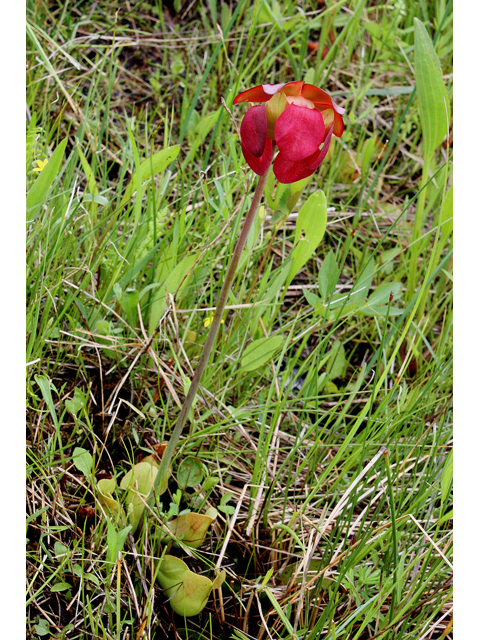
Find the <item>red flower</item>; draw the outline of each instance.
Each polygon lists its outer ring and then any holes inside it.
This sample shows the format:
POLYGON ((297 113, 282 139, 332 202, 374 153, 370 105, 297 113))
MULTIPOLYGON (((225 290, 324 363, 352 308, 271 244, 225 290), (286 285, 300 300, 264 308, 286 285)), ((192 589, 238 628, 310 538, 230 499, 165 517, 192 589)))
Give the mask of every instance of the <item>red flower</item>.
POLYGON ((292 183, 312 175, 325 158, 333 134, 340 138, 344 128, 342 116, 345 110, 337 105, 325 91, 302 81, 297 81, 284 84, 267 84, 258 86, 241 93, 234 99, 233 104, 241 102, 259 102, 267 104, 250 107, 241 124, 240 131, 243 155, 250 168, 258 175, 263 175, 271 164, 273 152, 273 141, 277 144, 279 152, 274 161, 273 170, 278 181, 285 184, 292 183))

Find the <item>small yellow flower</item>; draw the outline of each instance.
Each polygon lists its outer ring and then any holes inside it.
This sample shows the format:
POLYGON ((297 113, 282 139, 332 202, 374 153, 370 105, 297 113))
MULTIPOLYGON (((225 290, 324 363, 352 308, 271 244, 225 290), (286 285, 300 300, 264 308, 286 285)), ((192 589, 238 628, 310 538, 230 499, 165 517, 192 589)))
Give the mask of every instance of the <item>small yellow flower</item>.
POLYGON ((266 216, 266 210, 264 206, 262 204, 259 209, 259 217, 262 222, 265 220, 266 216))
POLYGON ((44 169, 48 162, 48 159, 45 159, 41 160, 37 159, 36 164, 37 166, 34 168, 33 169, 34 172, 40 172, 44 169))
MULTIPOLYGON (((211 324, 213 320, 213 315, 208 317, 207 317, 204 322, 204 326, 205 328, 211 325, 211 324)), ((223 318, 221 321, 222 325, 224 322, 223 318)))

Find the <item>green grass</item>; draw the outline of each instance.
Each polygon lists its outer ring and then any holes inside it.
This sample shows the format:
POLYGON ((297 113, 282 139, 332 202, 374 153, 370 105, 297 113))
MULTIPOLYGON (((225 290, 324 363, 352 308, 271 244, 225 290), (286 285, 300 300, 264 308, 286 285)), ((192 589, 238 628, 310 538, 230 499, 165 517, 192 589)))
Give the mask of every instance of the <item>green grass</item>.
POLYGON ((27 414, 27 637, 82 638, 297 638, 301 639, 452 638, 452 329, 451 146, 439 144, 423 177, 424 138, 414 75, 414 16, 422 21, 435 44, 447 90, 451 97, 452 49, 452 3, 288 2, 129 3, 27 1, 27 414), (164 548, 156 540, 162 510, 147 518, 112 563, 112 540, 98 504, 96 482, 104 476, 119 479, 155 444, 169 438, 196 365, 234 243, 254 190, 254 177, 243 160, 237 133, 222 98, 239 126, 245 107, 231 105, 236 93, 256 84, 304 79, 331 92, 346 110, 346 130, 308 184, 294 212, 320 188, 329 206, 327 231, 319 247, 286 288, 281 275, 295 242, 295 215, 277 223, 268 202, 250 237, 229 300, 227 313, 189 423, 177 449, 163 510, 217 508, 220 513, 199 550, 171 552, 182 556, 193 571, 213 578, 215 565, 226 570, 222 592, 214 591, 201 615, 185 619, 174 614, 154 574, 164 548), (266 336, 280 336, 278 351, 262 366, 242 372, 250 344, 266 336), (179 490, 177 468, 190 455, 204 463, 200 484, 179 490), (340 272, 332 298, 323 299, 318 285, 322 265, 331 251, 340 272), (93 455, 94 478, 73 463, 74 448, 83 448, 93 455), (178 156, 159 170, 152 155, 180 144, 178 156), (362 279, 368 290, 347 296, 362 279), (40 174, 36 161, 49 160, 40 174), (423 219, 414 218, 419 200, 423 219))

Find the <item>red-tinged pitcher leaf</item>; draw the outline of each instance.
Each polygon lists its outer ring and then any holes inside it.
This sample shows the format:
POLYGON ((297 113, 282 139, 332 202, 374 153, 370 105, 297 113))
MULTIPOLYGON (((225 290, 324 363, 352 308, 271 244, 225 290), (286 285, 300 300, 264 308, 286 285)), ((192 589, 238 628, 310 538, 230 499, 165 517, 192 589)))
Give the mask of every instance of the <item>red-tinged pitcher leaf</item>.
POLYGON ((214 508, 210 508, 205 515, 191 512, 180 516, 168 522, 168 527, 174 536, 180 540, 184 544, 192 548, 199 548, 203 543, 209 527, 216 518, 218 514, 214 508))
POLYGON ((197 458, 189 456, 181 461, 176 476, 179 486, 183 488, 194 487, 200 484, 206 474, 206 468, 202 461, 197 458))

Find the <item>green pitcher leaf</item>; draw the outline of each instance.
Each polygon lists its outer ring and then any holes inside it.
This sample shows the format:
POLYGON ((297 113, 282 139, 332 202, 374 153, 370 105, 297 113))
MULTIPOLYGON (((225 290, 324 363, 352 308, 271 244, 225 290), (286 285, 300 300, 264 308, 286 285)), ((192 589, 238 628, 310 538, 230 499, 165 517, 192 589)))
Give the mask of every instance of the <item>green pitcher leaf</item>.
POLYGON ((117 486, 115 479, 103 479, 98 481, 97 486, 99 503, 103 506, 109 516, 110 515, 114 520, 119 520, 121 524, 126 524, 126 515, 124 509, 120 504, 113 496, 117 486))
POLYGON ((154 480, 159 468, 149 461, 142 461, 134 466, 123 478, 120 484, 121 488, 126 491, 125 498, 125 503, 129 509, 128 516, 129 523, 132 527, 132 533, 135 533, 143 514, 148 496, 154 484, 154 480))
POLYGON ((178 484, 183 488, 194 487, 202 482, 206 471, 205 465, 198 459, 191 457, 186 457, 180 464, 176 476, 178 484))
POLYGON ((157 578, 165 593, 173 610, 178 614, 185 617, 194 616, 201 612, 206 605, 211 592, 215 588, 219 588, 225 579, 225 572, 223 571, 217 576, 213 582, 204 576, 198 575, 190 571, 185 563, 180 559, 170 555, 165 555, 161 561, 160 567, 157 574, 157 578))
MULTIPOLYGON (((155 446, 158 454, 148 455, 125 474, 120 484, 120 488, 126 491, 124 501, 127 508, 127 513, 128 521, 132 526, 132 533, 135 533, 143 514, 149 494, 154 485, 154 481, 160 465, 159 460, 159 456, 163 455, 164 448, 165 443, 161 443, 155 446)), ((157 490, 158 495, 162 494, 167 490, 169 476, 171 475, 172 467, 170 466, 165 475, 157 490)))
POLYGON ((415 77, 424 142, 424 158, 429 159, 435 150, 447 135, 450 118, 450 103, 448 94, 443 81, 441 66, 430 37, 424 25, 418 19, 414 18, 415 49, 414 54, 415 77))
POLYGON ((168 522, 168 527, 172 533, 186 545, 193 548, 199 548, 203 543, 209 527, 218 515, 216 509, 210 508, 205 515, 191 512, 180 516, 168 522))

